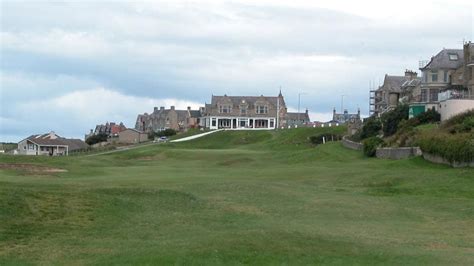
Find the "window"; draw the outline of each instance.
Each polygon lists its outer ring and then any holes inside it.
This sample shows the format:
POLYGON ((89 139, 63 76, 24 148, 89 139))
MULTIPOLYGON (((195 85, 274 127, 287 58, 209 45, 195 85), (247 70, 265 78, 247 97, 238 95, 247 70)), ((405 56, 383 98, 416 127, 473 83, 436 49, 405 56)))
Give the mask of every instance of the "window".
POLYGON ((444 82, 448 82, 448 71, 446 70, 444 70, 444 75, 443 80, 444 82))
POLYGON ((256 111, 257 114, 267 114, 268 112, 268 108, 267 106, 259 105, 261 106, 257 106, 256 111))
POLYGON ((247 110, 246 107, 242 106, 240 108, 240 114, 242 115, 246 115, 247 114, 247 110))
POLYGON ((215 127, 216 125, 216 118, 212 118, 212 127, 215 127))
POLYGON ((437 89, 430 89, 430 102, 433 102, 438 101, 438 96, 439 90, 437 89))
POLYGON ((457 61, 458 59, 458 54, 449 54, 449 60, 453 61, 457 61))
POLYGON ((431 72, 431 81, 433 82, 437 82, 438 80, 438 72, 433 70, 431 72))
POLYGON ((28 144, 28 149, 30 150, 34 150, 35 149, 34 144, 28 144))
POLYGON ((422 89, 421 92, 421 102, 428 102, 427 93, 427 89, 422 89))
POLYGON ((232 111, 232 109, 230 105, 220 105, 219 108, 219 113, 231 113, 232 111))
POLYGON ((273 128, 274 126, 274 119, 270 119, 270 128, 273 128))

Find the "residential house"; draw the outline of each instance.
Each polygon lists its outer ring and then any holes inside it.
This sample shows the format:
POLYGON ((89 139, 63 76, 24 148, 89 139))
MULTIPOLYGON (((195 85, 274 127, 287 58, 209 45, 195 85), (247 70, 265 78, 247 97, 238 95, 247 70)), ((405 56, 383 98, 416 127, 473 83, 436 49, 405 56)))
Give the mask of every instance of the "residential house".
POLYGON ((421 91, 420 102, 425 104, 426 109, 434 107, 436 110, 438 107, 439 100, 438 95, 439 93, 445 91, 455 84, 462 83, 462 72, 464 71, 459 69, 464 65, 464 51, 461 49, 442 49, 438 54, 431 58, 431 59, 426 65, 421 67, 422 74, 421 91))
POLYGON ((156 132, 161 131, 167 129, 173 129, 177 131, 185 131, 190 128, 194 128, 199 126, 201 114, 201 110, 191 110, 191 107, 188 107, 187 110, 176 110, 174 105, 169 109, 165 109, 165 107, 160 107, 159 110, 156 106, 151 114, 146 113, 138 115, 136 122, 135 129, 141 131, 148 133, 149 132, 156 132))
POLYGON ((48 133, 32 135, 23 140, 18 143, 18 154, 25 155, 43 155, 56 156, 67 155, 71 152, 79 150, 88 148, 88 145, 80 139, 70 139, 64 138, 59 136, 53 132, 48 133))
POLYGON ((293 112, 287 112, 286 118, 286 122, 288 127, 293 127, 301 125, 306 125, 310 123, 311 122, 310 119, 308 111, 308 109, 305 109, 307 110, 303 113, 293 112))
POLYGON ((148 136, 145 132, 130 128, 128 128, 118 133, 118 142, 122 144, 135 144, 143 142, 148 140, 148 136))
POLYGON ((336 108, 334 108, 333 111, 333 117, 331 121, 329 122, 334 122, 340 124, 345 124, 351 122, 359 121, 361 120, 360 115, 360 109, 358 109, 357 113, 348 113, 348 111, 346 108, 343 113, 336 113, 336 108))
POLYGON ((407 88, 415 86, 415 84, 419 82, 419 78, 417 77, 417 73, 410 70, 406 70, 404 76, 395 76, 386 74, 384 78, 383 84, 376 90, 371 92, 371 106, 370 110, 371 114, 378 116, 387 111, 391 110, 397 106, 404 93, 406 93, 407 88))
POLYGON ((462 55, 458 52, 456 53, 448 54, 449 62, 441 66, 456 66, 460 65, 456 70, 449 69, 448 83, 441 89, 438 95, 438 103, 436 107, 437 111, 441 114, 441 121, 445 120, 457 114, 470 110, 474 110, 474 45, 472 42, 468 42, 463 45, 462 55), (459 58, 456 62, 455 58, 459 58))
POLYGON ((118 137, 118 133, 126 129, 125 125, 121 122, 118 125, 114 122, 108 122, 105 124, 96 125, 95 130, 90 129, 90 133, 85 135, 85 139, 86 139, 93 135, 103 134, 107 135, 110 138, 114 138, 118 137))

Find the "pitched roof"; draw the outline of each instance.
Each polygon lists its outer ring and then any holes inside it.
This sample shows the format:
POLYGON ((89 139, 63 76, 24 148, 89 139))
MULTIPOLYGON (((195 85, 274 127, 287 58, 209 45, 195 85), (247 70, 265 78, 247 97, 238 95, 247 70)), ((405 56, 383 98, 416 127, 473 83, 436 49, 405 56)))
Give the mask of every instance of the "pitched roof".
POLYGON ((68 150, 71 151, 84 149, 88 148, 88 145, 83 141, 79 139, 62 139, 65 144, 68 145, 68 150))
POLYGON ((200 111, 192 110, 191 109, 190 114, 192 118, 197 118, 201 117, 201 113, 200 111))
POLYGON ((432 70, 443 69, 456 69, 460 67, 464 64, 464 53, 462 49, 442 49, 436 56, 432 57, 430 61, 425 67, 419 69, 422 70, 429 70, 434 69, 432 70), (457 60, 452 60, 449 55, 455 55, 457 56, 457 60))
POLYGON ((300 113, 296 112, 287 112, 287 119, 290 120, 298 120, 299 117, 299 120, 305 120, 309 121, 310 119, 308 113, 304 112, 300 113))
POLYGON ((68 139, 55 135, 56 138, 51 138, 51 133, 46 133, 48 134, 38 134, 30 136, 26 139, 38 145, 43 146, 68 146, 68 151, 72 151, 80 149, 84 149, 88 147, 88 145, 83 141, 79 139, 68 139))
POLYGON ((216 96, 212 95, 211 105, 215 105, 219 102, 221 102, 225 100, 230 100, 234 106, 239 106, 242 102, 243 101, 251 107, 251 106, 255 105, 256 102, 260 100, 266 101, 275 106, 277 106, 277 99, 280 97, 274 96, 226 96, 228 95, 220 96, 216 96))
POLYGON ((47 145, 56 146, 54 145, 63 146, 67 146, 67 145, 63 140, 63 138, 59 138, 53 139, 49 138, 49 134, 35 134, 37 135, 32 135, 27 138, 27 139, 36 144, 41 145, 47 145))

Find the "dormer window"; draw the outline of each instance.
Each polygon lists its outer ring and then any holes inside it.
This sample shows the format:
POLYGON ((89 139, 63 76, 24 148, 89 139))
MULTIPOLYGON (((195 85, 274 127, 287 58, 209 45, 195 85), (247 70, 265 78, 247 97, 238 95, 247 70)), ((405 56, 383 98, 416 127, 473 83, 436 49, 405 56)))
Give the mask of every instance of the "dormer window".
POLYGON ((268 112, 268 107, 264 105, 260 105, 256 106, 256 113, 259 114, 267 114, 268 112))
POLYGON ((232 111, 232 107, 229 105, 220 105, 219 108, 219 113, 231 113, 232 111))
POLYGON ((449 56, 449 60, 453 61, 457 61, 459 58, 458 59, 458 54, 448 54, 449 56))

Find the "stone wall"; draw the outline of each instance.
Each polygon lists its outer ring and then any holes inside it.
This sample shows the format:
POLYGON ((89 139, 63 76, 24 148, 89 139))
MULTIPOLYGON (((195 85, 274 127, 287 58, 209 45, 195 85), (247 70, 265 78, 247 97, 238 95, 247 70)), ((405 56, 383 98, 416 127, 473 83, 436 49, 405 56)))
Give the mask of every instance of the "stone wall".
POLYGON ((403 159, 408 158, 414 156, 421 156, 422 152, 420 148, 418 147, 400 147, 398 148, 380 148, 376 149, 376 156, 377 158, 390 159, 403 159))
POLYGON ((428 161, 435 163, 449 165, 456 168, 459 167, 474 167, 474 161, 469 163, 465 162, 454 162, 452 163, 442 157, 435 155, 427 153, 423 153, 423 158, 428 161))
POLYGON ((343 136, 342 142, 343 146, 350 149, 357 150, 363 150, 363 144, 361 143, 355 142, 347 139, 346 135, 344 138, 343 136))

